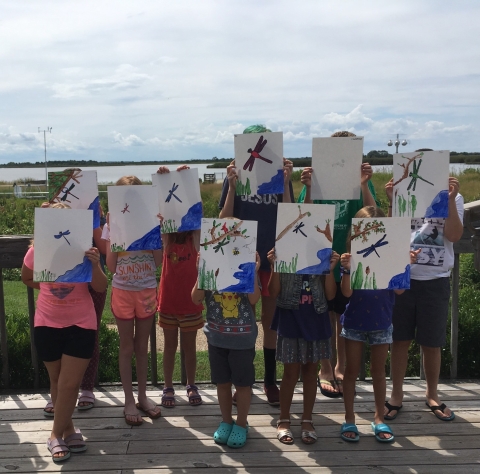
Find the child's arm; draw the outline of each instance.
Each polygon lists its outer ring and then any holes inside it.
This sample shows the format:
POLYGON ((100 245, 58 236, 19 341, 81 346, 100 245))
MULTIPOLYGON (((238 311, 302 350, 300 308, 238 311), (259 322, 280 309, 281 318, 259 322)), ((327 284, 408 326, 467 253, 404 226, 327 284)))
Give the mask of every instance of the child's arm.
POLYGON ((445 220, 444 235, 450 242, 456 242, 462 237, 464 228, 463 227, 463 223, 459 216, 456 204, 456 197, 459 191, 459 183, 458 179, 453 177, 449 177, 449 184, 448 207, 448 216, 445 220))
POLYGON ((194 230, 192 234, 193 242, 194 246, 198 253, 200 250, 200 239, 201 231, 199 228, 198 230, 194 230))
POLYGON ((100 253, 98 249, 93 247, 85 252, 86 257, 91 261, 92 265, 92 279, 90 284, 94 291, 102 293, 106 290, 108 284, 108 280, 101 267, 100 262, 100 253))
POLYGON ((336 283, 334 275, 334 270, 338 262, 340 257, 337 252, 333 251, 331 256, 330 263, 330 274, 326 275, 325 282, 325 295, 327 300, 334 300, 336 293, 336 283))
POLYGON ((22 265, 21 274, 21 278, 23 283, 27 286, 36 289, 40 289, 40 283, 38 282, 34 282, 33 279, 33 269, 29 268, 24 264, 22 265))
POLYGON ((284 203, 293 203, 293 197, 290 192, 290 180, 293 170, 293 162, 284 158, 283 159, 284 184, 284 191, 282 201, 284 203))
POLYGON ((279 273, 274 271, 276 258, 275 251, 275 247, 267 253, 267 258, 270 263, 271 267, 271 271, 268 286, 269 293, 272 298, 276 298, 280 294, 281 288, 280 278, 279 273))
POLYGON ((248 294, 248 298, 251 305, 255 305, 259 300, 261 296, 261 292, 258 283, 258 272, 260 265, 260 258, 258 252, 256 254, 256 265, 254 283, 254 293, 248 294))
POLYGON ((343 295, 348 298, 352 295, 353 291, 350 287, 350 267, 351 269, 350 263, 351 253, 343 253, 340 258, 340 263, 344 270, 341 281, 341 290, 343 295))
MULTIPOLYGON (((205 291, 198 288, 198 277, 191 293, 192 300, 194 304, 201 304, 205 297, 205 291)), ((196 263, 197 269, 198 272, 198 267, 200 256, 198 253, 196 263)))
POLYGON ((371 165, 368 163, 362 163, 361 168, 361 188, 363 200, 363 207, 370 206, 376 207, 377 205, 368 186, 368 182, 371 178, 373 171, 371 165))
POLYGON ((221 210, 219 216, 221 218, 229 217, 233 217, 234 205, 234 201, 236 189, 237 175, 235 165, 235 161, 232 161, 230 165, 227 168, 227 178, 229 183, 229 187, 223 208, 221 210))
POLYGON ((393 178, 392 178, 386 183, 385 188, 385 190, 388 201, 389 201, 388 212, 387 216, 392 218, 392 210, 393 190, 393 178))
POLYGON ((301 182, 305 185, 306 189, 306 195, 305 193, 304 203, 312 203, 311 194, 311 177, 313 172, 313 168, 311 167, 307 167, 305 168, 304 168, 301 174, 301 182))

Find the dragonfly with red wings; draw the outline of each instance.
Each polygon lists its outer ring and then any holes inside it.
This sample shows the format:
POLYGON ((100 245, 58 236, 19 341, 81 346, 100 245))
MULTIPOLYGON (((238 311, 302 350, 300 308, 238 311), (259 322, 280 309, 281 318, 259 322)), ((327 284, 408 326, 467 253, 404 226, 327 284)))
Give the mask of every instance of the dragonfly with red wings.
POLYGON ((244 170, 252 171, 255 160, 258 159, 262 160, 268 163, 272 163, 272 160, 266 158, 260 155, 262 151, 267 143, 267 139, 263 140, 263 135, 261 135, 253 151, 250 147, 247 151, 251 154, 249 158, 243 167, 244 170))
POLYGON ((129 208, 129 204, 126 203, 124 209, 121 211, 124 215, 126 211, 127 212, 130 213, 129 209, 127 208, 129 208))

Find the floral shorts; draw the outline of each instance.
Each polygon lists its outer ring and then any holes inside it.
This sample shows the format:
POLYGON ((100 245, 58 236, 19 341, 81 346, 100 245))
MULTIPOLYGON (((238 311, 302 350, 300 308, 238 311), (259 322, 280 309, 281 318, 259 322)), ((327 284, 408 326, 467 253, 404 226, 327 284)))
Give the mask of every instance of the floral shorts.
POLYGON ((367 341, 370 345, 391 344, 392 342, 393 325, 390 325, 390 327, 384 330, 370 331, 365 331, 350 329, 342 328, 341 336, 347 339, 366 343, 367 341))

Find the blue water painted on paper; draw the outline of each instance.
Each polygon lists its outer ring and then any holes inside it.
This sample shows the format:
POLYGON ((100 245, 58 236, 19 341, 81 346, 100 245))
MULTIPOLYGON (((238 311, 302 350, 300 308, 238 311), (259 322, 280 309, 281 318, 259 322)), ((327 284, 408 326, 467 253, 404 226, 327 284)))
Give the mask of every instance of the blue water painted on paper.
POLYGON ((88 210, 93 210, 93 229, 100 227, 100 203, 98 195, 93 202, 89 205, 88 210))
POLYGON ((427 209, 425 214, 425 218, 444 217, 448 217, 448 190, 441 190, 437 195, 432 201, 431 205, 427 209))
POLYGON ((239 283, 229 286, 218 291, 224 292, 247 293, 254 293, 254 283, 256 262, 251 262, 249 263, 244 263, 239 265, 240 271, 233 274, 234 278, 238 279, 239 283))
POLYGON ((282 194, 284 191, 284 174, 283 169, 278 170, 276 175, 272 177, 271 181, 267 183, 263 183, 258 187, 257 194, 261 195, 266 194, 282 194))
POLYGON ((397 275, 393 276, 389 282, 387 289, 409 289, 410 287, 410 264, 408 264, 405 268, 405 272, 397 275))
POLYGON ((91 282, 92 278, 92 264, 90 260, 85 256, 82 263, 77 265, 72 269, 67 271, 56 279, 55 282, 60 283, 58 282, 80 283, 91 282))
POLYGON ((142 237, 131 244, 126 250, 128 251, 151 250, 157 250, 162 248, 161 234, 160 229, 160 225, 158 225, 142 237))
POLYGON ((317 257, 320 262, 315 265, 311 266, 301 269, 296 272, 298 274, 326 275, 330 273, 330 261, 332 253, 332 248, 325 248, 317 251, 317 257))
POLYGON ((178 229, 179 232, 187 231, 192 230, 196 230, 201 228, 201 221, 203 214, 202 209, 202 205, 201 201, 192 206, 188 209, 187 214, 184 215, 181 220, 181 224, 178 229))

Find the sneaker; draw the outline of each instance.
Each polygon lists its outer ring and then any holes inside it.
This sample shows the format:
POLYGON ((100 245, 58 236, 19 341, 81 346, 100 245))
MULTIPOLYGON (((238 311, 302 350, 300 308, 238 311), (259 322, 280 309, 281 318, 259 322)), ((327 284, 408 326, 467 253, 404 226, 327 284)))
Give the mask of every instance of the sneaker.
POLYGON ((276 384, 274 384, 269 386, 265 385, 264 386, 264 393, 266 394, 268 403, 273 406, 277 406, 280 405, 279 397, 280 393, 278 388, 276 384))

